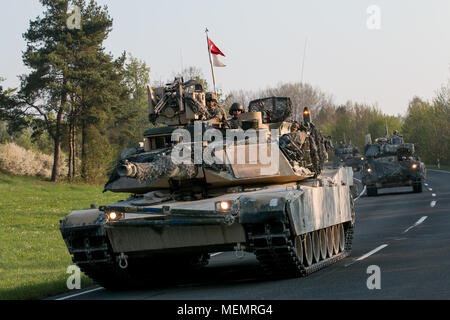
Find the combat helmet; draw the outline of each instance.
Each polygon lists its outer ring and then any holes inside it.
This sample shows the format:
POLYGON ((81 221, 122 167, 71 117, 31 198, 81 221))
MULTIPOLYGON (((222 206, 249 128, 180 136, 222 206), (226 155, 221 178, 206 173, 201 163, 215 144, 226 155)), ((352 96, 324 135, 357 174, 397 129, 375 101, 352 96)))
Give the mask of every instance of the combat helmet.
POLYGON ((215 101, 217 103, 218 101, 217 96, 218 95, 212 92, 207 92, 205 97, 206 99, 206 101, 215 101))
POLYGON ((239 111, 244 112, 244 108, 243 108, 242 104, 238 103, 233 103, 229 110, 229 114, 232 115, 233 115, 233 111, 239 111))

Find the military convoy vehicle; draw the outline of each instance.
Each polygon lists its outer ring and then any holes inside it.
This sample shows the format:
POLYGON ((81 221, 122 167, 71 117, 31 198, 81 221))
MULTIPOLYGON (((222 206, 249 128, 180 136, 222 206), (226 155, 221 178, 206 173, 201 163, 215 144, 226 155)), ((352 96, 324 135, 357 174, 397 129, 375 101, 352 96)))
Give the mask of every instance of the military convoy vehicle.
POLYGON ((224 124, 210 119, 205 103, 205 94, 199 83, 176 80, 163 88, 149 89, 149 120, 158 126, 144 132, 144 147, 124 153, 105 186, 105 191, 130 193, 125 200, 90 209, 74 211, 59 223, 62 236, 73 259, 83 272, 106 288, 114 289, 166 280, 175 275, 185 275, 206 265, 213 252, 233 251, 238 254, 253 253, 268 274, 286 277, 304 276, 348 256, 351 251, 355 217, 352 195, 353 175, 351 168, 323 169, 329 145, 310 120, 308 111, 301 123, 288 121, 292 111, 290 98, 272 97, 251 101, 247 112, 238 116, 243 129, 225 130, 224 124))
POLYGON ((345 143, 341 142, 335 146, 335 151, 333 164, 335 167, 340 166, 348 166, 353 168, 353 171, 359 171, 365 158, 360 153, 357 147, 350 143, 345 143))
POLYGON ((362 168, 361 175, 363 184, 367 186, 367 196, 377 196, 379 188, 387 188, 405 186, 412 186, 414 192, 418 193, 422 192, 422 184, 426 176, 426 171, 424 163, 415 155, 414 144, 410 143, 404 143, 403 138, 397 132, 391 137, 377 138, 374 144, 369 142, 365 147, 365 160, 362 168))

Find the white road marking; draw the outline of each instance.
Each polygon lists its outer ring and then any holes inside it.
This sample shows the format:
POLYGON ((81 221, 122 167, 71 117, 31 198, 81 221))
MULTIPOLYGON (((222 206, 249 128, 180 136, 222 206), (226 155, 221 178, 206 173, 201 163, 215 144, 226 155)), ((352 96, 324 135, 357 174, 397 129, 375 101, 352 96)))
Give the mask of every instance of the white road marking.
POLYGON ((356 261, 360 261, 363 260, 377 252, 388 246, 388 244, 384 244, 378 247, 366 254, 357 259, 356 260, 356 261))
POLYGON ((365 185, 362 191, 358 197, 354 199, 355 201, 359 199, 366 191, 366 187, 365 185))
POLYGON ((64 300, 74 297, 82 295, 88 293, 101 290, 105 288, 101 287, 97 287, 97 288, 89 290, 75 294, 71 295, 56 299, 57 300, 64 300))
POLYGON ((435 207, 435 206, 437 202, 438 201, 431 201, 430 205, 432 208, 435 207))
POLYGON ((384 244, 380 246, 371 251, 355 260, 351 263, 345 266, 346 267, 347 267, 358 261, 364 260, 365 259, 372 255, 388 246, 388 244, 384 244))
POLYGON ((430 191, 434 190, 432 188, 428 188, 429 192, 430 191))
POLYGON ((436 194, 434 193, 433 192, 432 197, 436 197, 436 194))
POLYGON ((413 225, 406 229, 403 233, 409 232, 408 231, 424 222, 427 218, 427 216, 424 216, 422 217, 413 225))
POLYGON ((428 186, 428 184, 426 183, 423 184, 426 186, 428 186))
POLYGON ((210 255, 212 257, 222 254, 224 252, 219 252, 215 253, 210 255))
POLYGON ((440 170, 431 169, 427 169, 427 171, 433 171, 443 173, 450 173, 450 171, 440 170))

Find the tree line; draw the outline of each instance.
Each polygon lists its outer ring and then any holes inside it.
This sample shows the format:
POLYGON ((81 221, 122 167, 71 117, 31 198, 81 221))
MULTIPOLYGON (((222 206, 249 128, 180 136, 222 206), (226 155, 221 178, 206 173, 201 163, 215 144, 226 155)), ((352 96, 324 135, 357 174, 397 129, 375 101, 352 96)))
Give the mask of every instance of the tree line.
MULTIPOLYGON (((20 76, 20 87, 15 89, 3 88, 0 82, 0 143, 12 140, 32 145, 41 151, 53 154, 52 182, 60 177, 59 171, 62 151, 68 156, 68 179, 79 177, 85 181, 100 182, 114 165, 123 148, 135 147, 142 137, 142 131, 150 126, 148 119, 146 86, 149 82, 150 68, 142 61, 125 52, 115 59, 102 45, 112 30, 113 21, 106 6, 101 7, 93 0, 76 0, 70 2, 81 9, 81 24, 79 29, 71 29, 67 27, 69 0, 40 0, 44 8, 43 14, 30 22, 27 31, 22 35, 27 45, 22 57, 30 72, 20 76)), ((342 141, 351 142, 363 150, 366 133, 370 133, 373 138, 385 136, 387 127, 389 131, 398 130, 404 135, 406 141, 415 143, 418 154, 428 163, 435 163, 438 157, 441 164, 449 164, 449 127, 450 85, 442 87, 430 103, 414 96, 405 115, 387 116, 375 105, 362 104, 350 101, 343 105, 335 104, 332 96, 306 83, 282 83, 274 87, 258 91, 238 90, 226 95, 220 92, 221 104, 227 108, 234 102, 241 102, 245 107, 253 99, 272 96, 286 96, 291 98, 294 108, 292 120, 301 120, 303 107, 308 106, 312 110, 313 120, 325 135, 331 135, 334 142, 342 141)), ((208 84, 199 68, 189 67, 176 76, 184 76, 185 80, 197 79, 207 88, 208 84)))
POLYGON ((326 136, 331 136, 334 143, 345 142, 354 144, 363 153, 366 135, 370 134, 373 141, 377 138, 392 134, 394 130, 398 130, 404 137, 405 142, 414 143, 417 154, 428 164, 436 164, 438 158, 441 164, 450 164, 450 82, 438 90, 431 102, 422 99, 418 97, 413 97, 408 107, 406 114, 393 116, 384 114, 378 106, 358 103, 350 101, 344 104, 335 104, 332 96, 308 84, 302 83, 282 83, 274 87, 256 91, 237 90, 230 93, 225 100, 228 105, 236 101, 246 105, 252 100, 260 97, 279 96, 290 97, 293 103, 293 111, 292 120, 300 121, 304 106, 308 106, 312 113, 312 118, 314 122, 326 136))
POLYGON ((141 135, 145 120, 147 107, 145 87, 149 80, 149 69, 144 62, 124 53, 117 58, 106 52, 103 43, 107 38, 112 29, 112 19, 109 15, 106 7, 99 7, 95 1, 76 0, 71 2, 81 9, 81 24, 79 29, 71 29, 67 27, 69 1, 53 0, 41 0, 44 10, 43 15, 30 22, 28 30, 23 34, 27 49, 23 52, 23 62, 31 71, 27 74, 20 76, 20 87, 14 90, 0 88, 0 119, 10 135, 27 130, 32 132, 31 137, 34 141, 45 140, 52 143, 54 160, 51 181, 57 181, 59 174, 61 151, 67 152, 69 164, 69 179, 78 176, 87 181, 97 181, 117 157, 118 150, 136 143, 141 135))

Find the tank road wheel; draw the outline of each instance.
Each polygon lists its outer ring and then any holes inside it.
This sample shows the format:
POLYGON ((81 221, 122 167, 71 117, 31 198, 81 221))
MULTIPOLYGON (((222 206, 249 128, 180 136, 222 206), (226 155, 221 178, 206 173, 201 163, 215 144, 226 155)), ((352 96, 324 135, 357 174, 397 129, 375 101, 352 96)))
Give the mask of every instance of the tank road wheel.
POLYGON ((303 248, 301 236, 300 235, 295 237, 295 249, 297 257, 298 258, 300 263, 303 264, 303 248))
POLYGON ((320 261, 321 253, 321 247, 320 240, 319 231, 316 231, 312 232, 312 239, 313 255, 315 263, 320 261))
POLYGON ((313 259, 313 248, 312 244, 311 233, 309 233, 304 236, 303 245, 304 249, 305 265, 308 266, 312 265, 313 259))
POLYGON ((320 243, 321 260, 325 260, 327 257, 327 238, 326 231, 327 230, 323 229, 319 231, 320 243))
POLYGON ((332 225, 332 231, 334 240, 333 247, 333 251, 334 255, 338 254, 339 252, 340 239, 340 235, 337 224, 336 226, 335 224, 333 227, 332 225))
POLYGON ((333 228, 330 227, 326 228, 327 246, 327 253, 328 257, 332 257, 333 255, 334 239, 332 229, 333 228))
POLYGON ((340 252, 344 251, 345 247, 345 234, 343 224, 339 224, 338 229, 340 237, 339 246, 339 252, 340 252))

